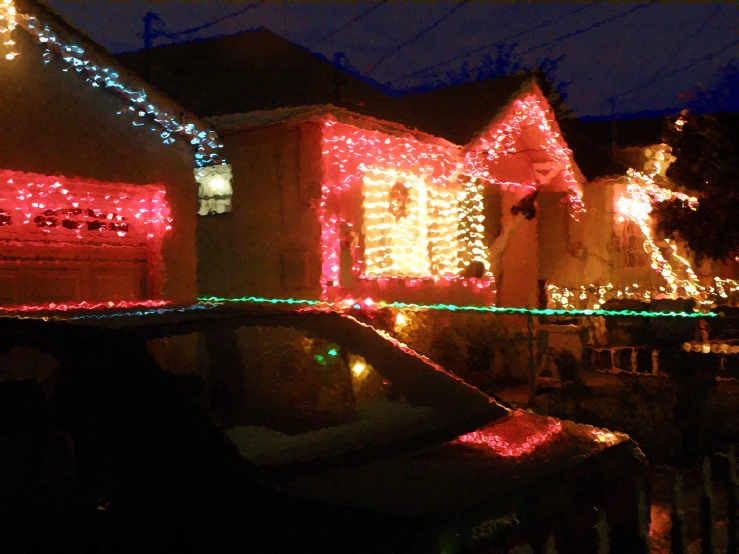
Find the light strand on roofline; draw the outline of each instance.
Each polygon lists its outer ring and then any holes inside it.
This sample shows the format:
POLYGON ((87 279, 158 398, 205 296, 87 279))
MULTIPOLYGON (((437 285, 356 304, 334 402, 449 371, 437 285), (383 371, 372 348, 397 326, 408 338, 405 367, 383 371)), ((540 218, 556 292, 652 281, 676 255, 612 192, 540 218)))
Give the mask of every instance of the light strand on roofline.
POLYGON ((195 164, 197 168, 225 163, 218 152, 223 146, 214 130, 202 127, 196 122, 186 122, 183 118, 168 113, 149 102, 146 90, 131 90, 121 81, 119 73, 112 69, 99 66, 88 57, 84 48, 64 41, 46 25, 33 15, 15 13, 12 3, 7 0, 0 0, 0 33, 4 35, 18 25, 26 30, 34 40, 46 48, 42 58, 47 65, 53 57, 52 52, 58 53, 66 71, 73 69, 79 73, 85 72, 87 81, 94 88, 103 87, 114 92, 124 100, 128 106, 118 114, 131 113, 134 117, 133 125, 139 127, 147 125, 145 118, 152 118, 158 127, 149 125, 151 130, 159 133, 164 144, 171 144, 175 142, 173 135, 180 135, 196 149, 195 164))
POLYGON ((388 308, 423 310, 438 310, 487 313, 506 315, 567 316, 641 317, 651 318, 666 317, 693 318, 705 318, 718 317, 722 314, 707 312, 666 312, 658 311, 652 312, 632 310, 572 310, 538 309, 485 306, 458 306, 451 304, 412 304, 397 302, 375 302, 369 299, 358 301, 353 300, 336 303, 309 300, 293 299, 274 299, 254 297, 231 298, 211 297, 198 298, 199 302, 220 304, 229 303, 280 304, 317 307, 336 310, 388 308))
POLYGON ((5 52, 4 56, 7 60, 11 60, 19 54, 13 48, 15 44, 12 38, 12 33, 17 25, 16 10, 13 4, 13 0, 0 0, 0 52, 5 52))

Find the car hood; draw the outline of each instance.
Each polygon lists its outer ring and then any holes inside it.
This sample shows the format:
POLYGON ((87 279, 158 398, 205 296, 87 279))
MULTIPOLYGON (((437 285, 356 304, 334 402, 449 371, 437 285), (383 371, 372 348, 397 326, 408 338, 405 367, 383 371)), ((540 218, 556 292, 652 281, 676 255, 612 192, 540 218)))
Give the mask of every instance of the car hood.
POLYGON ((548 484, 588 464, 588 472, 604 482, 618 480, 643 469, 645 462, 644 456, 633 441, 626 435, 571 422, 558 420, 518 410, 507 418, 497 421, 450 442, 404 455, 372 461, 346 468, 324 470, 309 474, 276 476, 269 478, 269 484, 283 493, 336 505, 341 505, 406 518, 432 518, 455 519, 471 511, 498 506, 504 511, 510 500, 528 491, 545 491, 548 484))

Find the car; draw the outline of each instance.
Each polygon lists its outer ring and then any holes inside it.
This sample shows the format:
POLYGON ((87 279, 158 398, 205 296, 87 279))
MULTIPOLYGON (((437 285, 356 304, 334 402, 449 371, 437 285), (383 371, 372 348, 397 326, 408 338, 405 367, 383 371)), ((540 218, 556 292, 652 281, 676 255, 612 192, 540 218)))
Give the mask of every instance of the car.
POLYGON ((541 552, 551 534, 558 552, 596 552, 599 537, 609 536, 611 552, 635 552, 645 544, 645 507, 649 497, 648 465, 637 445, 626 435, 509 408, 390 336, 344 313, 285 305, 248 307, 202 304, 149 309, 43 312, 0 318, 0 366, 6 379, 31 379, 46 386, 54 429, 67 435, 75 448, 78 475, 76 496, 53 514, 60 528, 57 542, 87 545, 87 551, 216 551, 220 548, 245 548, 252 552, 403 552, 447 554, 503 552, 527 544, 541 552), (611 534, 603 536, 604 516, 611 534))

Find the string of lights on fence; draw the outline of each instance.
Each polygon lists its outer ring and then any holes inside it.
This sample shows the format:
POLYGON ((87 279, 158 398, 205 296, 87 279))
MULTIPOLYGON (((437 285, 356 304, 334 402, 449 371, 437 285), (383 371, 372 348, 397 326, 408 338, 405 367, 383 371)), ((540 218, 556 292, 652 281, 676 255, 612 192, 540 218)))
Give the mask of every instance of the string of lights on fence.
POLYGON ((538 309, 488 306, 459 306, 451 304, 413 304, 397 302, 375 302, 369 299, 350 303, 333 303, 315 300, 293 299, 279 299, 263 298, 251 296, 239 298, 205 297, 197 299, 201 302, 222 304, 227 303, 242 303, 301 306, 334 309, 341 311, 348 309, 381 309, 385 308, 419 310, 439 310, 465 312, 490 313, 504 315, 563 316, 645 317, 650 318, 670 317, 677 318, 707 318, 718 317, 723 314, 710 312, 656 311, 587 309, 577 310, 538 309))

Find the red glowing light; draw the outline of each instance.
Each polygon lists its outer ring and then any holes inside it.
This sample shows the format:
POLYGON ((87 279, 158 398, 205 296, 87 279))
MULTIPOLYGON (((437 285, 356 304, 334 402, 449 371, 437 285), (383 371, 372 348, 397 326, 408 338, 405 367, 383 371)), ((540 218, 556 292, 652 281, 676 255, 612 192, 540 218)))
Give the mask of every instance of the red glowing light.
POLYGON ((532 452, 543 443, 551 441, 562 429, 561 422, 552 418, 546 418, 518 410, 514 410, 511 418, 499 423, 492 423, 478 430, 458 437, 455 442, 492 449, 496 454, 506 457, 520 457, 532 452))
MULTIPOLYGON (((340 228, 343 224, 355 225, 360 220, 363 207, 363 178, 372 171, 411 174, 425 181, 429 186, 452 190, 463 166, 462 149, 444 140, 429 136, 421 139, 407 132, 402 137, 338 122, 334 118, 324 121, 322 144, 325 180, 319 205, 319 219, 322 229, 322 275, 321 282, 325 299, 328 287, 339 287, 341 241, 340 228)), ((355 268, 363 269, 363 243, 358 247, 360 260, 355 262, 355 268)))
POLYGON ((4 313, 11 314, 15 313, 67 311, 88 310, 103 310, 126 309, 146 307, 147 308, 157 308, 170 305, 171 301, 157 300, 144 300, 142 301, 94 302, 60 303, 51 303, 30 305, 8 306, 0 306, 0 313, 4 313))
POLYGON ((90 240, 137 241, 144 242, 148 239, 160 240, 172 221, 169 208, 164 200, 165 193, 160 187, 131 185, 35 174, 0 169, 0 239, 31 239, 61 241, 72 239, 84 241, 90 240))
MULTIPOLYGON (((517 153, 517 140, 524 129, 530 126, 538 127, 544 142, 541 146, 552 161, 558 163, 562 169, 562 176, 570 193, 568 200, 576 214, 584 211, 581 188, 576 179, 572 162, 572 152, 567 147, 561 135, 556 129, 556 121, 551 110, 546 107, 546 102, 538 89, 513 102, 507 113, 476 140, 474 149, 465 156, 465 173, 473 177, 496 182, 495 176, 490 173, 490 162, 503 156, 517 153)), ((531 184, 519 183, 523 186, 534 186, 531 184)))

